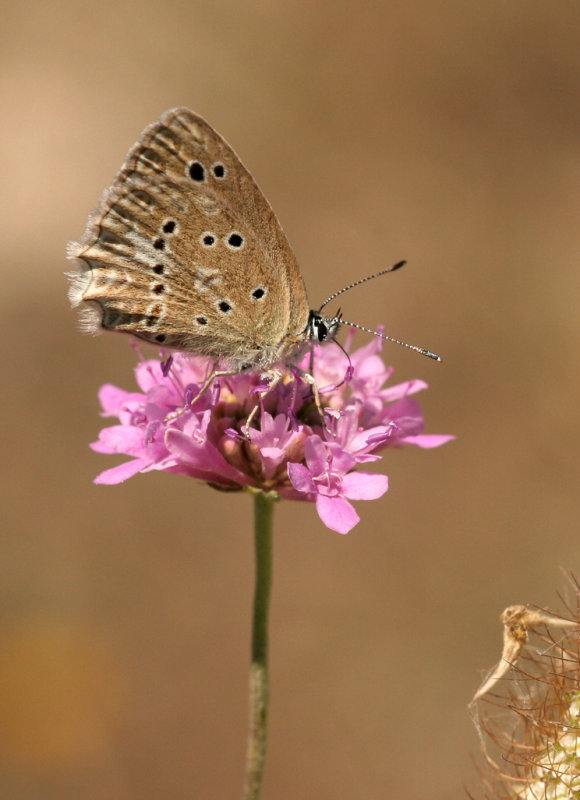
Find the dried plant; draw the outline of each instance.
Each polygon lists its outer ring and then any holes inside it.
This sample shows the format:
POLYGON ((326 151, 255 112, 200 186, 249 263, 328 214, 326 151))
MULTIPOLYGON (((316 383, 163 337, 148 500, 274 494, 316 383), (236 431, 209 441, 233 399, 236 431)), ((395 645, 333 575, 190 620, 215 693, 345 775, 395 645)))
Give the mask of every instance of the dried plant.
POLYGON ((573 596, 572 602, 565 602, 566 612, 561 616, 522 606, 511 606, 503 612, 500 619, 504 626, 504 646, 500 661, 480 687, 471 704, 474 721, 480 735, 485 764, 481 771, 484 797, 489 800, 580 800, 580 586, 573 576, 570 580, 573 596))

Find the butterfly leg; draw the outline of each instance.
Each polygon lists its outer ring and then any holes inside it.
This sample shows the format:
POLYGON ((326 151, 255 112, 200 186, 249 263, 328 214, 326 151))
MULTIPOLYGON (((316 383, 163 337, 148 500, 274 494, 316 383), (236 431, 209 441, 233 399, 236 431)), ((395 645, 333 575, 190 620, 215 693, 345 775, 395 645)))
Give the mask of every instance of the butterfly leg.
MULTIPOLYGON (((270 377, 271 379, 266 390, 260 390, 259 394, 269 394, 278 384, 282 379, 284 373, 278 370, 272 370, 263 377, 270 377)), ((255 418, 260 408, 260 403, 258 402, 253 408, 248 417, 244 426, 244 435, 247 440, 250 440, 249 432, 250 430, 251 424, 255 418)))
POLYGON ((169 422, 177 418, 190 409, 194 405, 217 378, 235 375, 239 374, 239 370, 217 370, 213 369, 203 383, 200 389, 194 398, 181 408, 173 412, 166 416, 164 422, 169 422))
POLYGON ((297 367, 293 367, 293 370, 303 381, 311 386, 314 397, 315 404, 320 416, 323 427, 327 433, 333 435, 331 430, 327 424, 323 408, 321 402, 320 395, 317 384, 313 375, 310 373, 297 367))

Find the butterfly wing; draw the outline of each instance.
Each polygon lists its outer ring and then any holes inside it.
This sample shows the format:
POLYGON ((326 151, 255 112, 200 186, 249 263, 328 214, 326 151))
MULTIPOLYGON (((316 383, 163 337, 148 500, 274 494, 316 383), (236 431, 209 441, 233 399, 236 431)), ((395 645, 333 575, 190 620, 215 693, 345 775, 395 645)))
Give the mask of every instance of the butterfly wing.
POLYGON ((233 150, 210 125, 187 108, 171 109, 143 132, 111 186, 103 196, 80 242, 69 245, 69 257, 79 260, 80 272, 73 275, 71 298, 89 309, 86 327, 92 331, 102 328, 127 332, 146 340, 225 360, 234 365, 248 364, 260 369, 291 357, 305 340, 309 312, 303 280, 291 248, 270 205, 233 150))

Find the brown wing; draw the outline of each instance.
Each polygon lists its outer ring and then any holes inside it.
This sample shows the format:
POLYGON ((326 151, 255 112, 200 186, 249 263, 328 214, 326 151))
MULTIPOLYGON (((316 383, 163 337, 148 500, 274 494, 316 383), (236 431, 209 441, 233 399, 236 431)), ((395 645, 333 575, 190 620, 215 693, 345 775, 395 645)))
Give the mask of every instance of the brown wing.
POLYGON ((262 367, 289 354, 297 342, 303 341, 309 312, 302 278, 292 252, 271 207, 232 149, 206 122, 185 108, 169 111, 143 133, 93 215, 80 243, 71 245, 70 256, 81 260, 83 271, 72 290, 73 300, 96 304, 98 312, 89 325, 130 332, 138 336, 189 351, 262 367))

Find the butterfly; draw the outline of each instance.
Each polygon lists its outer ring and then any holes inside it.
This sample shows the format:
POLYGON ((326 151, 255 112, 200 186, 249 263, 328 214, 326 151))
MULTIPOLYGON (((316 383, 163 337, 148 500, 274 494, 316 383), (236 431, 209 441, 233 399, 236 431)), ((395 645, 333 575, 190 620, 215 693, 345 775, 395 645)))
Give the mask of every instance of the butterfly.
MULTIPOLYGON (((263 372, 298 360, 310 344, 333 340, 341 324, 370 330, 343 320, 340 313, 324 317, 322 308, 345 290, 404 265, 403 261, 335 292, 316 311, 310 308, 301 271, 276 215, 253 178, 231 147, 204 119, 183 106, 166 112, 142 133, 110 187, 104 193, 96 210, 89 217, 86 230, 80 241, 69 243, 67 254, 78 266, 71 274, 70 298, 73 306, 81 306, 84 330, 95 333, 102 329, 128 333, 148 342, 215 359, 232 371, 247 369, 263 372)), ((438 360, 431 351, 370 331, 438 360)))

